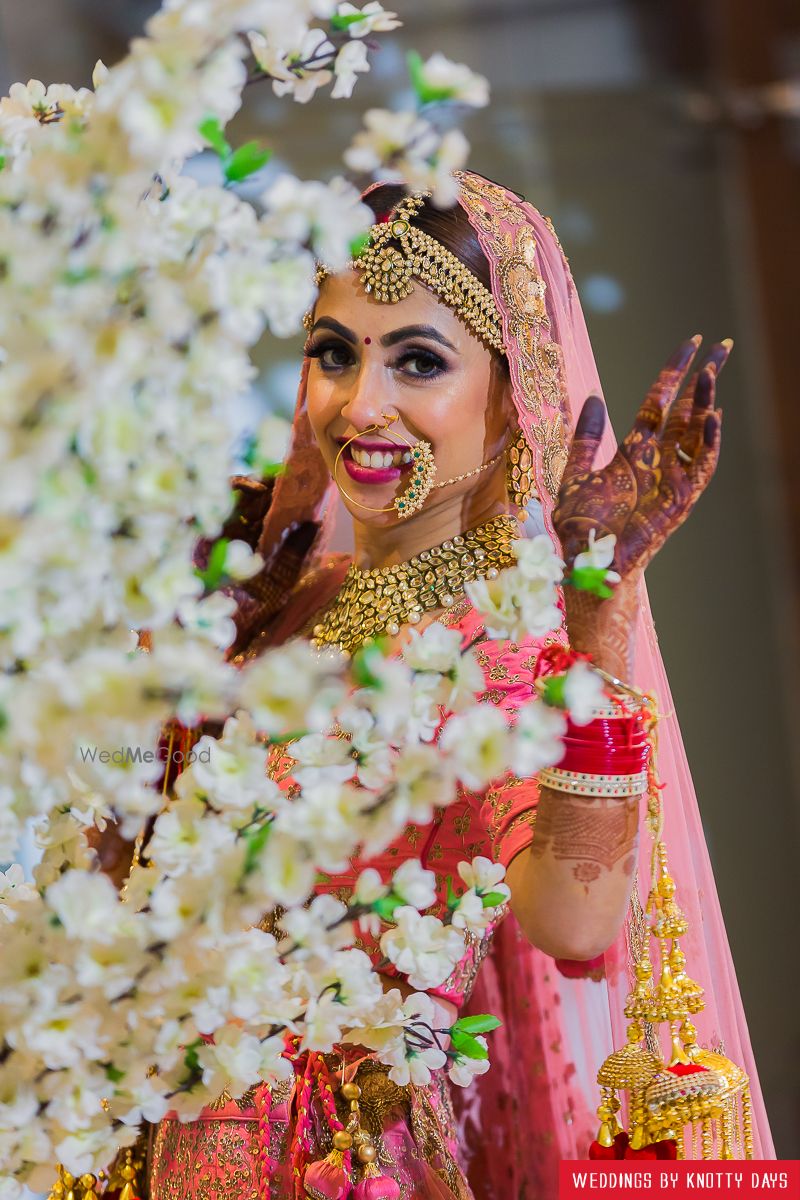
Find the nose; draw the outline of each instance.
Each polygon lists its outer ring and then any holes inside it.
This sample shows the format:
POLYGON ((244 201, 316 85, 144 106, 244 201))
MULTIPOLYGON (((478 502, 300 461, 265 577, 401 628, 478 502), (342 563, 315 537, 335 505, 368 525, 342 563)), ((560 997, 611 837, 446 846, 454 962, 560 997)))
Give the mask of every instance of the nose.
POLYGON ((371 361, 369 355, 365 354, 362 358, 358 370, 352 373, 346 388, 346 395, 340 411, 341 416, 357 431, 363 431, 371 425, 382 426, 386 423, 382 413, 391 401, 386 395, 386 384, 381 365, 378 361, 371 361))

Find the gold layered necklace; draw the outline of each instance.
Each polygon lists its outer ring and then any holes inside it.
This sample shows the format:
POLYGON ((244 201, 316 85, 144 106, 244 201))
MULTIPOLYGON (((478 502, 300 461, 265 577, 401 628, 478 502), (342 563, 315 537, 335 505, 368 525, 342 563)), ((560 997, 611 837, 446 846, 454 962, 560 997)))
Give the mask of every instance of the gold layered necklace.
POLYGON ((317 647, 332 644, 350 654, 367 640, 385 634, 394 636, 405 623, 418 624, 424 612, 441 607, 450 609, 468 582, 481 578, 496 578, 500 570, 516 562, 511 545, 520 535, 518 521, 513 515, 502 514, 477 527, 420 553, 404 563, 364 570, 352 563, 335 598, 312 631, 311 643, 317 647))

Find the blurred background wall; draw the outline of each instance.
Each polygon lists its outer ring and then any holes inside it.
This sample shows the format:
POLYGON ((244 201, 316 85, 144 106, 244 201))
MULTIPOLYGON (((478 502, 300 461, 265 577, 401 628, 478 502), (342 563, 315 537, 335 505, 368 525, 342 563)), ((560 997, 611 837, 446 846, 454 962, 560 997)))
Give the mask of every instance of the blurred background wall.
MULTIPOLYGON (((473 168, 522 192, 555 222, 581 293, 615 427, 623 430, 667 354, 685 336, 734 337, 737 347, 721 381, 725 449, 717 478, 692 519, 647 572, 657 623, 695 781, 780 1157, 800 1157, 800 1031, 798 1019, 797 923, 800 633, 797 584, 800 577, 800 404, 796 354, 800 336, 800 5, 791 0, 641 0, 389 0, 405 26, 385 40, 350 101, 303 106, 276 100, 267 84, 249 89, 233 138, 262 137, 275 151, 263 182, 286 166, 309 178, 332 175, 366 108, 409 99, 404 54, 412 46, 426 56, 437 49, 490 77, 492 106, 468 119, 473 168)), ((156 5, 150 0, 0 0, 0 91, 17 78, 88 84, 97 57, 113 63, 156 5)), ((231 417, 244 426, 266 408, 290 411, 300 355, 299 342, 270 343, 258 350, 262 371, 254 394, 231 417)))

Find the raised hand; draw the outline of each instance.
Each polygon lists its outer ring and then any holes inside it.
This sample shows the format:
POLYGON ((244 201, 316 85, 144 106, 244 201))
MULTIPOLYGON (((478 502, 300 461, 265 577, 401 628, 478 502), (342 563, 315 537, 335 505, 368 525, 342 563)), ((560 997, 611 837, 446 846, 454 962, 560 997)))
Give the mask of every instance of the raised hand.
POLYGON ((593 463, 605 424, 605 411, 601 399, 590 395, 580 413, 553 517, 568 567, 587 546, 590 530, 595 529, 598 537, 612 532, 617 538, 614 566, 625 579, 643 570, 671 534, 683 523, 712 477, 719 458, 722 412, 715 407, 716 377, 729 356, 732 343, 729 339, 713 346, 696 373, 680 391, 702 340, 697 336, 683 343, 663 368, 638 413, 632 428, 606 466, 594 469, 593 463))

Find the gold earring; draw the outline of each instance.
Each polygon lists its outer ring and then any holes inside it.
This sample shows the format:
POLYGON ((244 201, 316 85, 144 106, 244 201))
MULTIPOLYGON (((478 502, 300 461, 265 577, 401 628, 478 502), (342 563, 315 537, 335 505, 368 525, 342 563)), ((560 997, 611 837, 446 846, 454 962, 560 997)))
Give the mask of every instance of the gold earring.
POLYGON ((380 508, 368 506, 354 499, 342 486, 336 477, 341 456, 347 446, 362 434, 355 434, 341 446, 334 463, 333 478, 342 494, 355 505, 374 512, 396 512, 399 518, 406 519, 421 508, 433 486, 436 472, 436 467, 431 444, 423 439, 413 443, 401 434, 392 432, 391 425, 399 419, 398 414, 386 414, 381 412, 385 425, 372 424, 361 433, 382 429, 392 437, 399 438, 411 451, 413 465, 408 490, 396 497, 391 506, 380 508))
POLYGON ((533 472, 533 455, 527 439, 522 429, 517 429, 514 437, 506 449, 507 458, 506 467, 506 487, 511 500, 518 509, 520 517, 524 520, 527 516, 527 506, 532 497, 536 495, 533 472))

